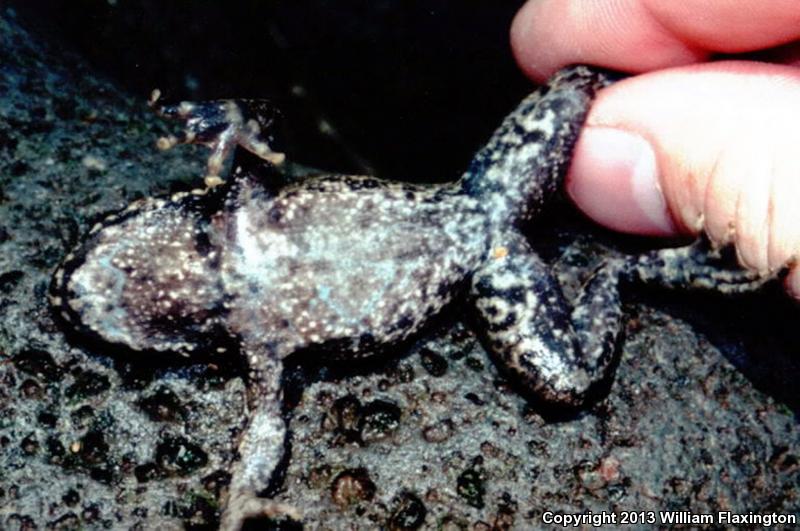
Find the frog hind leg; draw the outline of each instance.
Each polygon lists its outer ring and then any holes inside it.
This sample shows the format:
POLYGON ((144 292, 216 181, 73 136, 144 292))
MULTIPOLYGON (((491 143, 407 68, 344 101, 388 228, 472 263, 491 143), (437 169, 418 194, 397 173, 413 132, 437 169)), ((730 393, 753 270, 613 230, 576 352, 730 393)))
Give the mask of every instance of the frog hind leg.
POLYGON ((570 406, 579 405, 585 401, 593 385, 604 379, 613 359, 622 325, 622 310, 619 289, 621 283, 648 283, 670 288, 710 290, 726 294, 752 292, 782 274, 786 269, 764 273, 743 270, 722 252, 713 249, 705 238, 687 247, 659 250, 633 257, 609 259, 597 268, 585 283, 573 307, 569 307, 547 265, 536 256, 521 235, 498 237, 487 261, 473 274, 471 292, 479 318, 483 323, 488 347, 502 366, 515 376, 533 393, 548 402, 570 406))
POLYGON ((196 102, 181 102, 177 104, 153 105, 157 114, 162 117, 184 122, 184 129, 180 134, 160 138, 157 145, 161 149, 168 149, 179 143, 192 143, 204 145, 211 149, 211 154, 208 159, 206 182, 210 187, 221 183, 220 174, 226 160, 237 145, 274 165, 278 165, 284 161, 284 154, 272 150, 270 146, 273 141, 273 134, 279 115, 277 109, 266 100, 250 99, 231 99, 196 102))
POLYGON ((511 234, 497 238, 486 262, 473 274, 471 293, 484 334, 487 346, 502 367, 519 380, 530 392, 549 403, 567 406, 578 406, 585 401, 593 385, 604 379, 612 360, 621 326, 622 313, 618 287, 622 262, 609 262, 598 268, 586 284, 573 310, 569 306, 548 266, 535 254, 521 235, 511 234))
POLYGON ((576 65, 565 68, 554 75, 545 87, 541 87, 521 102, 503 121, 484 147, 477 152, 458 184, 464 193, 492 207, 487 209, 491 223, 499 231, 505 230, 510 220, 518 223, 536 216, 562 186, 579 133, 597 91, 609 85, 618 75, 589 66, 576 65))
POLYGON ((265 347, 251 347, 244 343, 242 347, 250 369, 249 375, 248 396, 249 422, 238 444, 239 460, 234 464, 227 498, 219 528, 224 531, 238 531, 248 519, 289 518, 299 521, 301 516, 298 510, 290 505, 259 497, 258 493, 268 488, 273 475, 284 457, 287 426, 283 416, 281 382, 282 362, 272 349, 265 347))
POLYGON ((761 272, 744 269, 737 262, 733 245, 719 248, 712 245, 704 234, 696 242, 687 246, 657 250, 627 259, 622 271, 623 279, 632 283, 638 282, 662 286, 672 289, 708 290, 726 294, 737 294, 755 291, 768 282, 785 275, 790 263, 779 269, 761 272))

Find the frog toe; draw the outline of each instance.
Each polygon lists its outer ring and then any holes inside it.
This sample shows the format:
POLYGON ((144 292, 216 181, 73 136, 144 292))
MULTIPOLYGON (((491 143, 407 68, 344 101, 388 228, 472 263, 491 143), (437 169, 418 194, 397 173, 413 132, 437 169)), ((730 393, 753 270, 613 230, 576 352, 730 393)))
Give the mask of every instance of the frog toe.
POLYGON ((153 100, 152 105, 158 115, 164 118, 184 122, 183 130, 176 135, 171 135, 158 139, 157 146, 161 149, 168 149, 178 144, 200 144, 209 147, 212 151, 207 163, 208 169, 207 177, 216 184, 225 162, 234 149, 238 145, 267 161, 276 165, 284 161, 284 155, 273 150, 270 146, 275 123, 279 115, 278 111, 266 100, 245 99, 195 102, 184 101, 176 104, 157 104, 153 100))

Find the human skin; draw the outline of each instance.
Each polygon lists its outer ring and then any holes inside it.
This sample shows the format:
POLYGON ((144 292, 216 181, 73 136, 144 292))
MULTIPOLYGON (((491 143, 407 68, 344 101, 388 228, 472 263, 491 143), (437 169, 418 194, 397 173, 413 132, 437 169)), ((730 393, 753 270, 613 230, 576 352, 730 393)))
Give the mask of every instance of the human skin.
POLYGON ((792 296, 800 300, 800 268, 793 261, 800 252, 800 150, 800 46, 800 4, 794 0, 687 0, 679 3, 654 0, 529 0, 518 13, 511 28, 511 41, 516 59, 525 73, 538 82, 570 63, 587 63, 636 74, 600 92, 580 137, 566 186, 577 206, 598 223, 622 232, 658 236, 692 235, 704 230, 715 244, 734 243, 742 266, 764 273, 791 264, 785 287, 792 296), (738 59, 710 62, 721 54, 738 59), (752 61, 735 56, 746 53, 752 61))

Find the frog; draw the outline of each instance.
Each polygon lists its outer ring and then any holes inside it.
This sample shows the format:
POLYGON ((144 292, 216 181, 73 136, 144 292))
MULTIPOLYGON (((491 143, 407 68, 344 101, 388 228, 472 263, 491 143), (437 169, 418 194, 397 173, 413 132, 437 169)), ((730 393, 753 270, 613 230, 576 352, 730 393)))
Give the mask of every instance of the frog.
POLYGON ((414 338, 425 326, 459 300, 469 306, 476 331, 499 368, 535 399, 563 407, 583 408, 600 383, 608 379, 623 324, 622 284, 652 283, 674 288, 704 288, 733 294, 757 289, 775 276, 719 265, 720 252, 703 239, 683 247, 660 249, 633 256, 609 257, 593 270, 573 302, 567 300, 549 265, 534 251, 525 231, 561 189, 579 133, 596 94, 619 78, 618 74, 580 64, 563 69, 525 99, 504 119, 458 180, 428 185, 389 181, 370 176, 318 175, 291 182, 283 176, 284 155, 272 149, 276 110, 262 100, 220 100, 153 105, 161 116, 183 123, 181 134, 160 138, 159 147, 170 148, 178 144, 199 144, 210 148, 204 187, 166 197, 143 198, 96 224, 54 272, 49 294, 52 308, 64 324, 81 335, 120 346, 146 364, 147 357, 170 351, 193 359, 209 352, 240 357, 246 363, 246 426, 235 444, 238 459, 231 464, 231 481, 222 503, 221 530, 238 530, 250 519, 281 516, 302 519, 297 509, 260 496, 273 481, 286 451, 287 426, 282 410, 282 371, 286 357, 301 351, 322 361, 363 359, 414 338), (231 153, 250 153, 251 165, 233 163, 227 176, 221 175, 231 153))

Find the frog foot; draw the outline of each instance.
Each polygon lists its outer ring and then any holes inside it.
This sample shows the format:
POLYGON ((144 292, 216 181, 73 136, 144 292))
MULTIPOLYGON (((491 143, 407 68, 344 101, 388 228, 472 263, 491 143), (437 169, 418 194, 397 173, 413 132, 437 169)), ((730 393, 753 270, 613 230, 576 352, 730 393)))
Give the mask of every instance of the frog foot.
POLYGON ((731 244, 717 248, 709 240, 707 236, 702 235, 695 243, 684 247, 661 249, 636 257, 630 258, 627 267, 629 276, 643 282, 662 286, 673 289, 695 289, 713 291, 725 294, 737 294, 751 292, 761 288, 764 284, 785 277, 791 264, 786 264, 782 267, 766 271, 753 271, 740 266, 736 250, 731 244))
POLYGON ((254 495, 241 495, 230 501, 224 512, 220 524, 220 531, 240 531, 248 520, 258 520, 269 519, 277 521, 284 520, 301 521, 302 517, 298 509, 288 504, 281 503, 265 498, 260 498, 254 495))
POLYGON ((209 147, 212 152, 208 159, 205 183, 207 187, 212 188, 221 184, 223 180, 220 176, 224 163, 233 150, 238 145, 274 165, 280 165, 285 159, 285 154, 271 150, 272 132, 279 111, 266 100, 245 99, 192 102, 185 101, 175 104, 157 104, 160 94, 156 89, 151 96, 149 104, 160 117, 182 121, 185 129, 177 135, 171 135, 159 138, 156 146, 163 151, 179 144, 200 144, 209 147))

